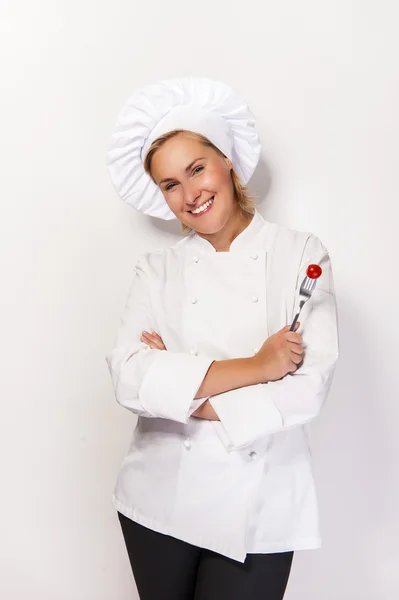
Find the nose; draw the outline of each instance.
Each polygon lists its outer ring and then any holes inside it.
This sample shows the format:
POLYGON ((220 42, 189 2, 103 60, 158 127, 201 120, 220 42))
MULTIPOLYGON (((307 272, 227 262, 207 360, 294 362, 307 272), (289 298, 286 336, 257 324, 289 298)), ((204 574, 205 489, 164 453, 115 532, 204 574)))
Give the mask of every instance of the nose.
POLYGON ((190 208, 191 206, 195 206, 196 203, 198 198, 201 194, 201 192, 198 186, 195 182, 187 182, 184 186, 184 201, 186 205, 190 208))

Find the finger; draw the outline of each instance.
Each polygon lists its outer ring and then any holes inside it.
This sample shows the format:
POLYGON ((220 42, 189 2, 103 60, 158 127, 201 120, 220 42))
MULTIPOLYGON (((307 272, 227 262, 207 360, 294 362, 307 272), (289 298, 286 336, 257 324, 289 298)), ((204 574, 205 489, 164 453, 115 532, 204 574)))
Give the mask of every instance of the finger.
POLYGON ((156 349, 161 350, 160 345, 156 343, 152 340, 143 340, 146 345, 147 345, 152 349, 156 349))
POLYGON ((162 338, 158 333, 154 331, 152 334, 155 340, 160 344, 161 348, 162 349, 166 349, 165 345, 162 338))
POLYGON ((166 349, 166 348, 162 339, 160 335, 155 332, 153 332, 152 335, 152 337, 156 344, 158 345, 159 349, 166 349))
POLYGON ((299 344, 294 343, 290 342, 289 345, 291 352, 292 352, 298 355, 302 355, 304 352, 304 348, 299 344))
POLYGON ((143 331, 143 335, 144 335, 153 341, 157 343, 161 343, 163 346, 163 341, 161 337, 154 331, 150 332, 152 333, 144 332, 143 331))
POLYGON ((140 340, 147 344, 151 349, 153 349, 166 350, 166 346, 164 345, 163 341, 158 335, 156 338, 154 334, 148 334, 147 332, 143 332, 141 337, 140 340))
POLYGON ((151 340, 153 342, 157 341, 157 339, 156 337, 153 333, 149 333, 145 331, 143 333, 142 331, 142 336, 146 339, 151 340))
POLYGON ((298 354, 292 353, 291 356, 291 361, 296 365, 297 365, 302 362, 302 356, 298 354))
POLYGON ((300 344, 303 342, 303 338, 300 334, 293 332, 288 332, 286 335, 287 342, 288 341, 292 343, 300 344))
POLYGON ((158 349, 161 350, 163 345, 161 344, 156 340, 152 339, 153 340, 150 340, 151 347, 154 349, 158 349))
POLYGON ((146 342, 145 342, 147 346, 151 349, 157 349, 155 345, 152 342, 148 341, 146 342))
POLYGON ((154 333, 155 338, 158 343, 159 343, 160 347, 160 349, 166 349, 165 345, 160 335, 156 333, 154 333))
POLYGON ((156 342, 154 336, 146 332, 143 332, 141 337, 140 339, 145 342, 149 344, 155 344, 156 342))

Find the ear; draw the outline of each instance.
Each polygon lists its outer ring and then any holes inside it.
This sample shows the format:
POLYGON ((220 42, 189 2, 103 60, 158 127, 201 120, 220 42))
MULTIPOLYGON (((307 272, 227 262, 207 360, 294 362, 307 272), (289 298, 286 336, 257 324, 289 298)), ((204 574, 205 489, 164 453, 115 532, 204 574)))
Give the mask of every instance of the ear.
POLYGON ((224 156, 225 161, 230 170, 232 170, 233 167, 232 162, 228 157, 224 156))

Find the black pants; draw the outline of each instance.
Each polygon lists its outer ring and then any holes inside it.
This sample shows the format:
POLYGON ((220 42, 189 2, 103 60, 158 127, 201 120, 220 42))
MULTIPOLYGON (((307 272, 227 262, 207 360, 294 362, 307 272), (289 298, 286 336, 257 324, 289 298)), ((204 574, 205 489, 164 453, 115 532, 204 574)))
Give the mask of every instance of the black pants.
POLYGON ((136 523, 118 512, 118 514, 133 573, 141 600, 282 600, 284 595, 290 572, 293 558, 293 552, 266 554, 248 554, 244 564, 211 551, 202 549, 172 537, 155 532, 136 523))

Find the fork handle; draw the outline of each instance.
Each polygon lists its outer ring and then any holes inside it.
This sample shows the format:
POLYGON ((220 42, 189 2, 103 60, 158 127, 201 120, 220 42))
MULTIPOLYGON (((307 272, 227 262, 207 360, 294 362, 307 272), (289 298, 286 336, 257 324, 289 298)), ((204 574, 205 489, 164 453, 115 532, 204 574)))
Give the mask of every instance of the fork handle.
POLYGON ((299 308, 299 310, 294 319, 290 328, 290 331, 294 331, 295 327, 297 322, 302 308, 305 302, 303 299, 300 303, 299 308))

